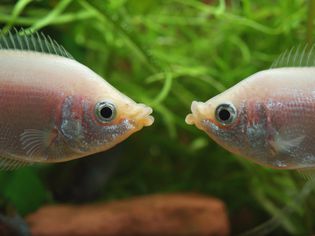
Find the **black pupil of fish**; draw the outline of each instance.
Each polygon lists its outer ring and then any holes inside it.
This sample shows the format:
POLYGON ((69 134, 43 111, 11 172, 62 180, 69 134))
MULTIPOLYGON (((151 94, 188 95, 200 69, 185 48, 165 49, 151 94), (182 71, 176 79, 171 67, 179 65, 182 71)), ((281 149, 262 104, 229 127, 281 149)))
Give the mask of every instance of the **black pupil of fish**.
POLYGON ((112 108, 106 106, 102 108, 101 107, 100 113, 103 118, 107 119, 111 118, 113 113, 112 108))
POLYGON ((225 109, 223 109, 219 111, 219 117, 222 121, 226 121, 230 119, 231 115, 229 111, 225 109))

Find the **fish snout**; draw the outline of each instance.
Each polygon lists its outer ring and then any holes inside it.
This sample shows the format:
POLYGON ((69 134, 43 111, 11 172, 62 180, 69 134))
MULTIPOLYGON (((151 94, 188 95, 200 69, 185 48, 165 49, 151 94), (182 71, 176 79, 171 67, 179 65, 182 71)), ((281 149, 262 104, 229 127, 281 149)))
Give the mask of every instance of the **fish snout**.
POLYGON ((150 126, 152 125, 154 121, 154 117, 151 115, 153 111, 152 108, 144 104, 140 103, 136 105, 138 106, 137 107, 134 112, 133 117, 138 127, 139 126, 141 127, 146 126, 150 126))
POLYGON ((192 113, 187 115, 185 119, 185 122, 190 125, 194 125, 192 124, 198 125, 199 121, 206 119, 207 115, 209 108, 208 110, 208 106, 206 103, 202 102, 193 101, 191 107, 191 111, 192 113))

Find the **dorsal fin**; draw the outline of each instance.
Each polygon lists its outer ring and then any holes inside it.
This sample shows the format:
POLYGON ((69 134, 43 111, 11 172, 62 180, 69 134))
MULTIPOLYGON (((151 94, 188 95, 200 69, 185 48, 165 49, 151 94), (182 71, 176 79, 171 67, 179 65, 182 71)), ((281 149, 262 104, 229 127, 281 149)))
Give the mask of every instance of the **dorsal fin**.
POLYGON ((64 49, 64 47, 59 44, 54 40, 53 40, 48 36, 46 36, 42 33, 37 33, 39 32, 33 33, 30 31, 23 30, 23 29, 19 31, 15 29, 15 28, 11 31, 6 32, 0 31, 0 50, 4 50, 9 49, 14 50, 33 51, 37 52, 57 55, 72 59, 74 58, 64 49))
POLYGON ((315 53, 314 49, 315 45, 311 45, 307 44, 303 46, 294 47, 289 50, 287 50, 278 57, 273 63, 270 68, 292 67, 314 67, 315 65, 315 53))

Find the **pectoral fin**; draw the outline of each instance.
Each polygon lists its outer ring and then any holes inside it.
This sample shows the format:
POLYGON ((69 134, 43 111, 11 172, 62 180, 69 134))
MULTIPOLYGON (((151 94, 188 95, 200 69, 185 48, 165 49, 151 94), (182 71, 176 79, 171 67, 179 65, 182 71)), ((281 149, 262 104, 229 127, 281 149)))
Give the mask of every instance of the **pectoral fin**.
POLYGON ((25 152, 25 157, 26 155, 27 159, 31 160, 35 158, 44 160, 48 159, 48 155, 49 151, 50 148, 54 148, 54 144, 58 135, 58 130, 56 129, 47 130, 25 129, 23 133, 20 136, 20 140, 22 148, 25 152))
POLYGON ((56 154, 58 150, 54 145, 58 135, 58 130, 56 129, 47 130, 25 129, 23 133, 20 134, 20 140, 21 148, 24 152, 22 155, 16 156, 13 154, 5 152, 0 154, 0 170, 13 170, 23 166, 30 165, 36 162, 45 162, 49 158, 49 154, 52 153, 56 154))
POLYGON ((293 138, 284 136, 278 133, 277 133, 274 138, 274 140, 270 141, 270 143, 272 147, 274 152, 277 153, 281 152, 283 153, 288 152, 293 148, 297 147, 302 143, 305 138, 305 135, 301 135, 293 138))

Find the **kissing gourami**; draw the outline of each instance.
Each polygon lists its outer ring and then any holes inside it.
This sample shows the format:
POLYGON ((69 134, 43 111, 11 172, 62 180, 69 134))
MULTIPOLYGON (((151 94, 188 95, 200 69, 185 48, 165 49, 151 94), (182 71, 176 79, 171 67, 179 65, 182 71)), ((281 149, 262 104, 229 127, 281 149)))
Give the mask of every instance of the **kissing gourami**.
POLYGON ((152 109, 144 104, 139 104, 120 92, 98 75, 88 68, 75 60, 65 49, 49 37, 42 35, 15 31, 15 33, 9 32, 6 36, 2 33, 0 37, 0 169, 12 169, 20 166, 38 162, 61 162, 86 156, 98 152, 104 151, 123 141, 133 133, 140 130, 145 126, 150 126, 154 120, 151 115, 152 109))
POLYGON ((229 89, 205 102, 193 102, 191 106, 192 113, 186 117, 186 123, 194 124, 200 129, 204 131, 217 143, 232 153, 242 156, 261 165, 278 169, 297 169, 301 170, 315 167, 315 58, 314 47, 307 47, 293 49, 282 54, 268 70, 261 71, 250 76, 229 89))

